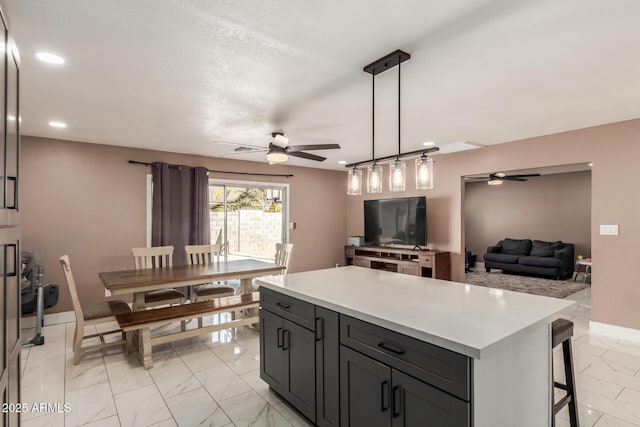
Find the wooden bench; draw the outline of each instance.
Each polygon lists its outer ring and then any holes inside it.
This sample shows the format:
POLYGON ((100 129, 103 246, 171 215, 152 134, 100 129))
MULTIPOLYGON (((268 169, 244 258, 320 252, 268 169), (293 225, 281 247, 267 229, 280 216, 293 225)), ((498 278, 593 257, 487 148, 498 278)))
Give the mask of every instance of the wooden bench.
POLYGON ((234 327, 258 323, 259 319, 255 310, 256 315, 249 317, 244 317, 215 325, 205 326, 169 334, 151 337, 150 331, 151 327, 163 325, 168 321, 182 321, 218 313, 229 312, 242 309, 254 308, 259 306, 259 292, 245 294, 198 302, 126 313, 116 316, 118 322, 121 329, 126 332, 137 330, 138 354, 145 369, 153 368, 152 353, 152 346, 173 341, 179 340, 234 327))

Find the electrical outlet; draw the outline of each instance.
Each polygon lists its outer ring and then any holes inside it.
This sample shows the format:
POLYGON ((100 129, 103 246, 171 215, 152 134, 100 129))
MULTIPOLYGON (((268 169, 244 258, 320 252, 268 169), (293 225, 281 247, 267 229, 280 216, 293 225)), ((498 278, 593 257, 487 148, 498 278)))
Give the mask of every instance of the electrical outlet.
POLYGON ((613 225, 602 225, 601 223, 600 228, 600 235, 619 235, 619 227, 617 224, 613 225))

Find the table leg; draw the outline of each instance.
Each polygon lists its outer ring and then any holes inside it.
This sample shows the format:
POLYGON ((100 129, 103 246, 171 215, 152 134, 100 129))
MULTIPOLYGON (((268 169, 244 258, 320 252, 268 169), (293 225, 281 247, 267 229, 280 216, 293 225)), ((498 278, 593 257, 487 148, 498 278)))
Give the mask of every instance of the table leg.
MULTIPOLYGON (((240 280, 240 286, 236 294, 243 294, 250 293, 254 292, 253 283, 253 278, 244 278, 240 280)), ((251 308, 245 309, 240 311, 244 317, 253 317, 258 315, 258 308, 251 308)), ((257 323, 252 325, 257 331, 259 328, 259 324, 257 323)))
POLYGON ((133 305, 132 306, 133 311, 140 311, 145 309, 145 293, 143 292, 136 292, 138 293, 134 293, 133 305))
POLYGON ((240 285, 237 294, 242 294, 251 293, 254 291, 253 288, 253 279, 251 278, 244 278, 240 280, 240 285))
POLYGON ((138 351, 139 357, 145 369, 149 369, 153 367, 152 354, 151 355, 152 349, 150 331, 150 327, 145 327, 138 330, 138 351))

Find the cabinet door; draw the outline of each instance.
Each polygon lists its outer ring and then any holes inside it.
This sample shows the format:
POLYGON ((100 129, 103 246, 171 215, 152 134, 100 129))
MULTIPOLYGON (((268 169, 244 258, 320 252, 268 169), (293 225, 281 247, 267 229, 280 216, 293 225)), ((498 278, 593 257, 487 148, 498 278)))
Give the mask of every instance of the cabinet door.
POLYGON ((284 321, 283 319, 261 308, 259 312, 260 322, 260 377, 272 387, 276 391, 282 394, 284 390, 284 360, 283 343, 284 321))
MULTIPOLYGON (((5 168, 5 207, 13 211, 11 216, 14 216, 18 209, 18 167, 19 145, 19 123, 20 119, 18 109, 18 67, 12 48, 7 54, 7 70, 6 115, 7 119, 6 123, 5 168)), ((9 217, 9 224, 15 224, 19 222, 15 218, 9 217)))
POLYGON ((391 369, 385 365, 341 345, 340 350, 340 401, 341 427, 389 427, 391 423, 391 369))
POLYGON ((293 406, 310 419, 315 422, 315 333, 296 324, 285 320, 284 325, 283 337, 285 388, 283 395, 293 406))
POLYGON ((20 301, 19 272, 19 246, 17 240, 15 243, 4 244, 5 270, 5 288, 6 326, 6 342, 5 342, 7 354, 11 354, 20 344, 19 340, 20 336, 20 311, 21 305, 20 301))
POLYGON ((316 307, 317 320, 316 325, 316 424, 320 427, 339 427, 339 371, 340 367, 339 348, 339 313, 320 307, 316 307))
POLYGON ((393 427, 470 427, 470 404, 403 373, 392 370, 392 405, 393 427))

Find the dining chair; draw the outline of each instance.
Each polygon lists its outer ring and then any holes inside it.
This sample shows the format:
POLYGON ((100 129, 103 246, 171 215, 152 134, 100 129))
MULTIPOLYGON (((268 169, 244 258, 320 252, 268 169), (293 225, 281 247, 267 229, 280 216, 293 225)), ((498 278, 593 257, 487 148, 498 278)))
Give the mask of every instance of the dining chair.
MULTIPOLYGON (((219 263, 222 247, 218 244, 212 245, 185 245, 185 251, 188 265, 210 264, 219 263)), ((193 286, 191 291, 194 298, 194 302, 207 300, 211 300, 227 296, 233 296, 235 292, 234 288, 218 284, 210 284, 193 286)), ((202 318, 198 318, 198 327, 202 327, 202 318)), ((233 312, 230 313, 233 320, 235 316, 233 312)))
POLYGON ((274 257, 275 259, 275 263, 281 266, 283 266, 286 268, 279 274, 286 274, 290 263, 291 257, 293 250, 293 244, 289 243, 290 244, 280 243, 276 243, 276 252, 274 257))
MULTIPOLYGON (((172 267, 174 246, 158 246, 156 247, 146 247, 132 248, 132 255, 133 255, 136 269, 143 269, 172 267)), ((184 293, 176 289, 159 289, 161 290, 146 291, 144 297, 144 304, 145 308, 155 307, 165 305, 184 304, 186 299, 184 293)), ((186 322, 182 320, 181 325, 182 331, 186 330, 186 322)))
POLYGON ((97 325, 116 321, 115 315, 131 312, 129 305, 121 300, 112 300, 99 303, 83 309, 80 303, 75 282, 72 272, 68 255, 65 255, 59 258, 60 262, 71 297, 76 321, 73 344, 73 364, 78 365, 81 355, 84 353, 122 345, 126 345, 128 352, 132 346, 131 337, 129 333, 125 333, 120 329, 115 329, 104 332, 98 332, 93 334, 85 335, 85 326, 97 325), (121 340, 106 342, 103 336, 118 333, 122 335, 121 340), (86 339, 91 339, 97 337, 100 343, 82 347, 82 342, 86 339))

